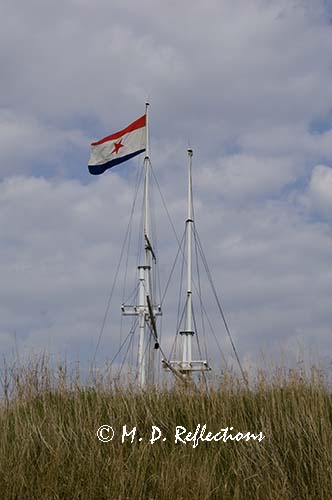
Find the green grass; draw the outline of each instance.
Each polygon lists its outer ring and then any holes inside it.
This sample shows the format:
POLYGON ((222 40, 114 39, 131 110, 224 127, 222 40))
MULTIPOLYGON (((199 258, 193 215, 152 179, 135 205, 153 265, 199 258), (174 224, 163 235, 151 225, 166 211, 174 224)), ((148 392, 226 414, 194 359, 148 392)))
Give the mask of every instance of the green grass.
POLYGON ((68 376, 65 367, 59 367, 54 374, 43 360, 24 368, 4 368, 2 372, 3 397, 0 412, 0 499, 66 499, 99 499, 163 499, 167 500, 204 499, 307 500, 332 498, 332 399, 330 390, 318 371, 314 370, 308 375, 298 372, 275 371, 273 375, 258 374, 248 391, 235 376, 225 375, 209 392, 179 387, 151 391, 143 393, 131 388, 118 387, 106 377, 100 377, 87 387, 81 385, 78 375, 68 376), (189 441, 186 445, 174 442, 175 428, 180 425, 193 432, 198 424, 207 424, 207 430, 215 433, 228 426, 234 428, 233 435, 237 432, 263 433, 266 437, 262 442, 254 441, 200 442, 195 449, 189 441), (102 443, 97 439, 96 431, 103 424, 113 425, 115 436, 112 442, 102 443), (130 429, 137 425, 138 434, 134 443, 121 442, 121 431, 124 424, 130 429), (160 427, 167 440, 163 442, 149 443, 152 424, 160 427))

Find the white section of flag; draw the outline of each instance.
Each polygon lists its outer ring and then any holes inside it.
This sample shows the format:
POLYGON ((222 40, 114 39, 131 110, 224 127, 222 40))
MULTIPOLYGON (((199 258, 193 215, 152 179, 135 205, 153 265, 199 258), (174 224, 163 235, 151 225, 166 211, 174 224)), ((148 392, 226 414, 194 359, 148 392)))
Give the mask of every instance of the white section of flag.
POLYGON ((91 152, 89 164, 89 170, 91 174, 99 174, 111 167, 129 159, 138 154, 142 153, 146 147, 146 115, 143 115, 124 129, 91 144, 91 152))
POLYGON ((145 149, 145 127, 135 130, 124 135, 118 139, 108 141, 91 147, 91 153, 89 165, 100 165, 136 152, 145 149))

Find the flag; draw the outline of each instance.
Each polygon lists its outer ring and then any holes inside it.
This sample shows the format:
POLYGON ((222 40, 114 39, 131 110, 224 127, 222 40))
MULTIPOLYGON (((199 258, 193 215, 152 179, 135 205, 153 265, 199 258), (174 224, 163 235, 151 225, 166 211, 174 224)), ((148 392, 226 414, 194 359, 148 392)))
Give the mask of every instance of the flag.
POLYGON ((145 151, 146 147, 146 115, 143 115, 124 129, 91 144, 91 154, 88 166, 90 173, 94 175, 102 174, 104 172, 108 169, 125 161, 145 151))

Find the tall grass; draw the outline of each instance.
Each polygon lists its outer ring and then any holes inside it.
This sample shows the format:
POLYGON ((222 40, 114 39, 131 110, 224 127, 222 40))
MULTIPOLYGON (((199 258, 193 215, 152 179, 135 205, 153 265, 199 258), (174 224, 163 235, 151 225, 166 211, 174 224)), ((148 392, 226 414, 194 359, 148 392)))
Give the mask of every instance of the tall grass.
POLYGON ((311 500, 332 498, 332 398, 327 384, 317 369, 308 374, 278 370, 271 374, 258 373, 249 390, 233 375, 224 375, 211 390, 178 387, 140 392, 133 387, 120 387, 106 376, 97 376, 89 386, 80 384, 79 373, 68 374, 68 369, 64 364, 53 373, 45 359, 22 368, 4 367, 1 376, 3 394, 0 411, 0 499, 53 499, 99 499, 164 499, 171 500, 200 499, 311 500), (264 433, 264 441, 201 442, 194 448, 191 441, 184 444, 174 442, 176 426, 183 426, 189 431, 195 431, 197 424, 207 424, 207 431, 215 433, 226 427, 233 427, 232 434, 239 432, 264 433), (96 432, 103 423, 114 427, 115 435, 113 441, 104 444, 97 439, 96 432), (152 425, 159 426, 167 440, 150 443, 152 425), (121 444, 122 425, 129 430, 136 426, 137 434, 132 444, 129 437, 121 444))

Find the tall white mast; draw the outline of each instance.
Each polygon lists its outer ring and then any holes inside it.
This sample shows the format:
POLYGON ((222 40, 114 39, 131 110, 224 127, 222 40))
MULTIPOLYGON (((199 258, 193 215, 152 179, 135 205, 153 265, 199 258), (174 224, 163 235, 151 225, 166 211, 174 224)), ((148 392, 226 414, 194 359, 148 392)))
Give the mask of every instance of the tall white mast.
MULTIPOLYGON (((149 104, 147 101, 146 106, 146 151, 144 160, 145 174, 144 203, 144 234, 145 256, 145 297, 146 319, 149 311, 147 300, 148 296, 151 300, 150 304, 152 304, 151 267, 151 254, 153 253, 150 229, 150 157, 149 134, 149 104)), ((154 379, 155 361, 154 340, 151 328, 151 317, 150 319, 150 328, 145 320, 145 332, 144 334, 146 338, 145 347, 145 352, 143 355, 142 364, 145 365, 145 373, 141 385, 154 385, 154 379)))
POLYGON ((150 179, 150 162, 149 139, 149 118, 148 113, 149 103, 146 103, 146 145, 144 163, 145 174, 144 193, 143 226, 143 230, 145 253, 145 264, 138 266, 139 275, 138 294, 138 302, 137 306, 122 306, 123 315, 133 315, 138 316, 139 333, 138 354, 138 382, 140 387, 143 388, 154 383, 154 373, 156 338, 154 337, 155 331, 155 316, 161 315, 161 307, 154 305, 152 294, 151 279, 151 257, 156 258, 152 247, 150 229, 150 201, 149 197, 150 179))
POLYGON ((149 103, 147 102, 145 106, 146 114, 146 148, 144 162, 145 175, 144 192, 144 213, 143 228, 145 252, 145 266, 139 266, 139 274, 143 277, 139 279, 139 302, 141 309, 141 313, 139 317, 139 342, 138 365, 138 370, 139 384, 143 389, 146 384, 150 384, 153 376, 150 357, 151 343, 149 332, 147 329, 146 319, 148 312, 147 296, 150 296, 151 274, 151 257, 149 248, 150 236, 150 205, 149 201, 150 167, 149 134, 149 103))

